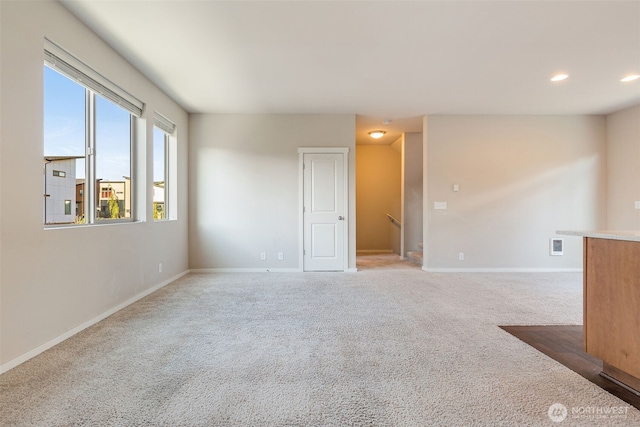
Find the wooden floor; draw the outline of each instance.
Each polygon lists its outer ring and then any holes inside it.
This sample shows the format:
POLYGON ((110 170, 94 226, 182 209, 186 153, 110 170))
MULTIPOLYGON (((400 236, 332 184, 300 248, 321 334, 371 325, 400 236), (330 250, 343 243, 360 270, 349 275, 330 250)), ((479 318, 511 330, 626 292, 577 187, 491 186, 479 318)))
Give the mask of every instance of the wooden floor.
POLYGON ((640 410, 640 396, 633 393, 599 375, 602 369, 602 361, 588 354, 583 351, 583 325, 554 325, 550 326, 500 326, 501 328, 582 376, 598 386, 640 410))

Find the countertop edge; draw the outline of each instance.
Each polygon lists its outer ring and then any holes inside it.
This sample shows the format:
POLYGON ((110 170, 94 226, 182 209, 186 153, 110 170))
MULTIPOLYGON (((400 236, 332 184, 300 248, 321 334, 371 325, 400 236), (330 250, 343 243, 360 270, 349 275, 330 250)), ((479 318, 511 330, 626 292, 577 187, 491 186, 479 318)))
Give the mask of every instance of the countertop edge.
POLYGON ((640 242, 640 230, 570 230, 558 230, 555 234, 562 235, 595 238, 615 240, 632 241, 640 242))

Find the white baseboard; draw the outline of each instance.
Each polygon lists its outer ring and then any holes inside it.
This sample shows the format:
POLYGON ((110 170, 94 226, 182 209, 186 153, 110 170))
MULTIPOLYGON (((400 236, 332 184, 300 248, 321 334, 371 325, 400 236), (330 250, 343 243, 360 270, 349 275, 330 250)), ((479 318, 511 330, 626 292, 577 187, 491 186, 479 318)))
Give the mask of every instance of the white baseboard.
POLYGON ((393 253, 393 250, 389 249, 368 249, 366 250, 358 250, 356 251, 356 255, 377 254, 389 254, 393 253))
POLYGON ((502 273, 528 273, 551 272, 583 272, 583 268, 431 268, 422 266, 422 270, 426 272, 437 273, 495 273, 493 272, 502 273))
POLYGON ((287 273, 302 272, 302 269, 294 268, 202 268, 198 269, 192 269, 188 272, 195 273, 266 273, 270 272, 275 273, 287 273))
POLYGON ((45 343, 22 355, 15 358, 4 364, 0 365, 0 374, 4 373, 62 342, 76 334, 108 317, 126 307, 182 277, 188 273, 188 270, 164 281, 163 282, 136 295, 124 302, 92 319, 45 343))

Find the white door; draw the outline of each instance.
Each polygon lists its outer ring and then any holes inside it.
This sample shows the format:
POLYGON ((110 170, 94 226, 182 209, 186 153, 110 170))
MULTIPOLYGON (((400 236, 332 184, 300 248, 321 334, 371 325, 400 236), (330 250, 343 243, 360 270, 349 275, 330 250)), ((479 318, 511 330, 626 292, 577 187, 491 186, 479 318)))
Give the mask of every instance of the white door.
POLYGON ((304 231, 303 240, 303 263, 305 271, 345 271, 345 225, 346 221, 345 196, 345 155, 341 153, 319 154, 305 153, 303 160, 303 201, 304 205, 303 214, 304 231))

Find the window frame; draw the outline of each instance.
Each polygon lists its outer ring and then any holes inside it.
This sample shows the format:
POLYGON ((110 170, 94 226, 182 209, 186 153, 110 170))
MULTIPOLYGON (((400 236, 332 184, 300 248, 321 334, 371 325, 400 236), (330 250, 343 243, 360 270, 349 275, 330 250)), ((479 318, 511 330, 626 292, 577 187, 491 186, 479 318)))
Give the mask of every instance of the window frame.
POLYGON ((130 192, 130 204, 131 210, 130 217, 120 218, 98 218, 96 213, 100 200, 98 186, 102 187, 102 183, 98 184, 96 172, 97 168, 96 162, 98 149, 96 146, 96 97, 98 94, 85 87, 86 92, 85 105, 86 118, 85 119, 85 141, 86 145, 85 158, 85 195, 83 199, 85 215, 85 221, 82 225, 94 225, 135 222, 136 220, 136 194, 135 190, 136 172, 135 150, 137 141, 135 135, 136 117, 129 112, 129 146, 130 192), (88 185, 90 182, 95 184, 88 185))
MULTIPOLYGON (((158 129, 163 134, 163 146, 164 160, 163 164, 164 184, 164 195, 163 218, 157 218, 152 214, 154 221, 164 221, 169 220, 168 212, 170 203, 169 196, 171 186, 170 183, 170 170, 169 163, 170 159, 169 152, 170 136, 162 129, 154 124, 154 128, 158 129)), ((154 156, 155 154, 155 133, 154 131, 153 142, 154 156)), ((155 186, 155 176, 152 182, 152 186, 155 186)), ((152 166, 155 171, 155 159, 152 166)))
MULTIPOLYGON (((136 155, 138 146, 137 127, 144 111, 145 104, 97 72, 73 55, 51 41, 45 38, 44 65, 82 87, 85 91, 85 124, 84 150, 85 171, 84 186, 81 190, 83 201, 84 219, 81 223, 65 224, 47 223, 46 194, 45 195, 45 214, 43 220, 44 228, 52 228, 72 226, 88 226, 135 222, 139 220, 138 215, 137 172, 138 160, 136 155), (129 114, 129 185, 125 184, 125 190, 129 191, 128 199, 130 210, 128 217, 118 218, 99 218, 96 211, 100 203, 96 173, 96 160, 99 156, 96 147, 96 129, 99 125, 96 121, 96 94, 105 100, 129 114)), ((47 93, 43 93, 43 103, 45 98, 47 93)), ((125 216, 127 197, 125 197, 125 216)), ((46 173, 45 175, 45 190, 46 188, 46 173)))
MULTIPOLYGON (((172 144, 176 144, 176 125, 170 119, 154 110, 153 119, 153 129, 152 136, 154 152, 152 158, 155 156, 155 133, 156 129, 163 134, 164 166, 164 201, 163 218, 155 219, 152 208, 152 216, 154 221, 168 221, 177 219, 176 210, 174 204, 176 201, 174 181, 174 177, 172 174, 172 165, 177 160, 172 157, 172 144)), ((155 170, 155 158, 151 169, 155 170)), ((155 176, 152 180, 152 188, 155 184, 155 176)))

